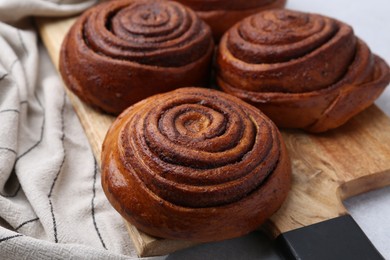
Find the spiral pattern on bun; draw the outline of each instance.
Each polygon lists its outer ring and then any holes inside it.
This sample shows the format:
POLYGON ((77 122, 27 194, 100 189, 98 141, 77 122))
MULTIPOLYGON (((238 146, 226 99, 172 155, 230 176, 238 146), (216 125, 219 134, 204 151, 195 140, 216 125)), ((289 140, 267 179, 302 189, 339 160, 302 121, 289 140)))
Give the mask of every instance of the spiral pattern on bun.
POLYGON ((102 156, 102 184, 108 198, 115 208, 131 223, 146 233, 159 237, 200 241, 214 241, 239 236, 255 229, 278 209, 285 198, 290 185, 291 168, 285 148, 279 132, 272 122, 263 114, 253 107, 236 98, 218 91, 196 88, 183 88, 175 91, 151 97, 136 104, 123 112, 110 129, 104 142, 102 156))
POLYGON ((354 35, 353 28, 337 20, 319 15, 285 10, 271 10, 254 15, 245 19, 227 32, 221 41, 217 61, 218 66, 217 80, 220 87, 225 91, 245 100, 259 108, 281 127, 302 128, 312 132, 321 132, 340 126, 353 116, 369 106, 378 97, 390 80, 390 71, 388 65, 380 58, 372 53, 366 44, 354 35))
POLYGON ((210 28, 189 9, 178 3, 169 1, 133 0, 120 0, 100 4, 84 13, 73 26, 63 42, 60 58, 60 70, 67 86, 85 102, 110 113, 117 114, 121 112, 130 105, 153 94, 165 92, 176 88, 190 85, 207 86, 213 45, 210 28))
POLYGON ((237 22, 248 16, 261 11, 276 8, 281 8, 285 6, 287 0, 179 0, 177 1, 190 7, 197 12, 200 17, 209 24, 213 32, 214 39, 218 41, 227 30, 237 22))

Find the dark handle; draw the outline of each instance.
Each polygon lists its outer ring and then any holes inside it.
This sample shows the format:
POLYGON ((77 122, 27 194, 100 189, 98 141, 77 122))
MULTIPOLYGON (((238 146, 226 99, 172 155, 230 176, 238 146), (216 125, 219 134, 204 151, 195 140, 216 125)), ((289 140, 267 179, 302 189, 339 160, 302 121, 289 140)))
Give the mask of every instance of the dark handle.
POLYGON ((358 225, 350 215, 343 216, 305 227, 301 228, 281 234, 276 240, 277 246, 285 258, 290 259, 315 260, 339 260, 346 260, 351 259, 356 260, 361 259, 374 260, 378 259, 383 260, 384 258, 377 250, 358 225))

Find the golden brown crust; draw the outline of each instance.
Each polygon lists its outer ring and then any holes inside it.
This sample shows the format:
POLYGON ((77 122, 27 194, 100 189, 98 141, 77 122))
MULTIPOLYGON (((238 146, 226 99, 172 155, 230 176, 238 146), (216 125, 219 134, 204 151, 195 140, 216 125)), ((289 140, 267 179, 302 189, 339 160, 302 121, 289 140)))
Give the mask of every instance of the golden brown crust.
POLYGON ((286 0, 232 0, 178 0, 178 1, 190 7, 197 12, 200 17, 209 24, 213 32, 214 39, 218 41, 226 31, 236 23, 248 16, 265 10, 276 8, 281 8, 285 6, 286 0))
POLYGON ((102 184, 107 197, 117 211, 128 221, 144 232, 159 237, 174 239, 183 239, 203 242, 220 240, 243 235, 257 228, 280 207, 285 198, 290 187, 291 177, 291 170, 289 158, 279 132, 273 123, 255 108, 234 97, 215 90, 195 88, 183 88, 164 94, 156 95, 134 105, 123 112, 110 128, 103 145, 102 156, 102 184))
POLYGON ((117 114, 121 112, 130 105, 154 94, 169 91, 176 88, 190 85, 207 86, 213 47, 213 42, 209 26, 199 19, 194 12, 178 3, 167 1, 133 0, 121 0, 103 3, 89 10, 80 17, 68 33, 63 43, 60 56, 60 71, 67 86, 83 101, 108 113, 117 114))
POLYGON ((225 91, 241 98, 259 108, 273 120, 279 127, 301 128, 311 132, 322 132, 342 125, 349 119, 372 104, 390 81, 390 70, 387 64, 380 58, 372 54, 368 46, 354 35, 351 27, 339 21, 323 16, 286 10, 275 10, 264 12, 247 18, 232 28, 221 40, 217 61, 217 83, 225 91))

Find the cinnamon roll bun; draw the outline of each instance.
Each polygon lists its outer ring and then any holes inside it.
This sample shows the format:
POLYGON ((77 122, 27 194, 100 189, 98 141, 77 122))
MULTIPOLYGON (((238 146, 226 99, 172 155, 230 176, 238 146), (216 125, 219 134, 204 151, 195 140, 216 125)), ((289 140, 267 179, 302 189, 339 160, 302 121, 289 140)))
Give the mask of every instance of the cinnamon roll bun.
POLYGON ((120 0, 103 3, 85 12, 77 21, 70 30, 63 43, 60 55, 60 71, 67 86, 83 101, 95 107, 112 114, 118 114, 130 105, 144 98, 155 94, 169 91, 176 88, 190 85, 203 86, 208 85, 211 58, 214 46, 210 29, 192 10, 178 3, 172 1, 150 0, 120 0))
POLYGON ((254 15, 243 20, 228 31, 221 41, 217 61, 217 81, 219 86, 228 93, 235 95, 259 108, 273 120, 279 127, 301 128, 311 132, 322 132, 342 125, 349 119, 371 105, 384 89, 390 80, 390 70, 386 62, 379 57, 371 53, 370 49, 362 40, 355 36, 352 28, 346 24, 331 18, 318 15, 285 10, 271 10, 254 15))
POLYGON ((129 222, 145 233, 158 237, 203 242, 220 240, 240 236, 256 229, 281 206, 290 188, 291 176, 291 168, 289 158, 279 131, 273 123, 257 109, 235 97, 216 90, 197 88, 184 88, 150 97, 134 105, 123 112, 112 125, 106 136, 102 150, 102 185, 107 197, 116 210, 129 222))
POLYGON ((201 18, 209 24, 212 30, 215 40, 218 41, 229 28, 239 21, 248 16, 261 11, 276 8, 281 8, 285 6, 287 0, 176 0, 190 7, 197 12, 200 18, 201 18))

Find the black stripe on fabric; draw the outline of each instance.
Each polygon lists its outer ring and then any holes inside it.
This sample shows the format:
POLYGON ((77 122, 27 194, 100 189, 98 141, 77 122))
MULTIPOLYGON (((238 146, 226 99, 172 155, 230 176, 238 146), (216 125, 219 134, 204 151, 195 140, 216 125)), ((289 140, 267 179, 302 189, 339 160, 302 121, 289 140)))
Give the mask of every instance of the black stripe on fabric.
POLYGON ((60 139, 61 139, 63 152, 63 158, 59 168, 55 177, 53 180, 48 196, 51 214, 52 218, 53 226, 54 237, 55 243, 58 243, 58 238, 56 220, 54 212, 54 209, 51 198, 54 188, 60 174, 65 161, 66 155, 65 147, 64 144, 65 134, 64 130, 65 126, 64 121, 64 115, 66 99, 66 93, 64 92, 63 104, 61 110, 62 135, 60 139))
POLYGON ((40 219, 37 217, 36 218, 26 221, 21 224, 15 228, 15 232, 16 231, 27 224, 34 222, 40 219))
POLYGON ((52 194, 55 184, 58 178, 65 161, 65 151, 64 144, 65 134, 64 130, 65 126, 64 121, 64 114, 66 98, 65 93, 63 103, 61 110, 61 128, 62 134, 60 139, 62 144, 63 151, 62 151, 64 155, 58 171, 54 179, 49 192, 48 197, 50 198, 52 194))
MULTIPOLYGON (((38 97, 35 92, 35 96, 37 101, 41 108, 43 112, 43 117, 42 121, 40 137, 38 141, 26 151, 19 156, 17 158, 15 163, 30 152, 35 148, 42 142, 44 133, 46 117, 46 113, 45 109, 40 101, 38 97)), ((21 103, 24 102, 23 100, 21 103)))
POLYGON ((96 181, 97 177, 98 169, 97 163, 95 157, 94 159, 94 170, 93 183, 93 187, 92 192, 93 190, 93 195, 91 203, 92 210, 91 210, 94 227, 98 236, 103 247, 103 248, 107 250, 107 248, 104 242, 100 232, 97 226, 95 215, 95 205, 94 201, 96 196, 96 181))
POLYGON ((54 190, 54 187, 59 176, 59 174, 60 174, 65 161, 65 153, 64 155, 58 171, 52 183, 48 196, 48 198, 51 198, 53 190, 54 190))
POLYGON ((45 113, 44 116, 44 117, 42 121, 41 132, 39 140, 32 146, 17 158, 16 161, 18 161, 23 157, 33 150, 35 148, 42 142, 44 133, 45 119, 46 121, 45 117, 45 113))
POLYGON ((57 229, 56 220, 54 214, 53 204, 52 203, 51 198, 49 198, 49 202, 50 208, 52 219, 53 225, 54 239, 55 243, 58 243, 57 229))
POLYGON ((1 113, 11 112, 20 113, 20 111, 16 109, 6 109, 4 110, 0 110, 0 114, 1 113))
POLYGON ((16 151, 10 148, 2 147, 0 147, 0 150, 3 150, 8 151, 16 155, 18 153, 16 151))
POLYGON ((0 238, 0 243, 17 237, 24 236, 22 234, 18 234, 16 235, 10 236, 2 238, 0 238))

